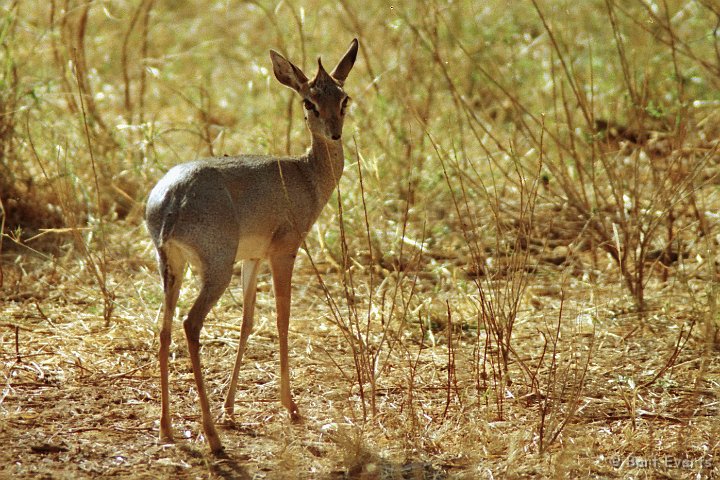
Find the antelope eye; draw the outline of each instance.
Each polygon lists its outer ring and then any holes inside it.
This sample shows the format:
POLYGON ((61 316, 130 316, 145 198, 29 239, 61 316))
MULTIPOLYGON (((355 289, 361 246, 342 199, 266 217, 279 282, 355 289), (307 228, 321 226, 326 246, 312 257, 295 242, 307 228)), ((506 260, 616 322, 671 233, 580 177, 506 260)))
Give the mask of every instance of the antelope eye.
POLYGON ((350 97, 345 97, 341 105, 341 114, 345 115, 345 111, 350 100, 350 97))
POLYGON ((307 111, 311 111, 314 113, 316 117, 319 117, 319 112, 316 107, 311 101, 307 100, 303 100, 303 103, 304 107, 307 111))

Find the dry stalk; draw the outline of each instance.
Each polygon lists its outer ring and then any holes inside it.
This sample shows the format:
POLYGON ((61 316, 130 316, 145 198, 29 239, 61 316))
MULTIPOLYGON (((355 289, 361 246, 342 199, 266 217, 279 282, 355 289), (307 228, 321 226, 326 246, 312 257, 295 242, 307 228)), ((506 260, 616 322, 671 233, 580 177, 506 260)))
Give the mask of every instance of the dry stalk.
POLYGON ((142 29, 142 45, 141 47, 142 63, 140 71, 140 87, 138 97, 139 122, 140 124, 144 123, 145 113, 145 99, 147 87, 147 69, 145 63, 148 57, 149 43, 149 27, 150 13, 154 3, 154 0, 146 0, 145 3, 146 7, 143 14, 142 29))
POLYGON ((97 147, 104 150, 114 148, 118 145, 99 108, 96 103, 87 60, 86 39, 89 14, 93 4, 93 0, 82 0, 78 6, 71 0, 64 0, 59 20, 55 0, 50 1, 50 27, 52 31, 58 24, 60 43, 55 35, 51 35, 51 44, 56 67, 60 72, 59 76, 66 91, 65 96, 68 108, 73 114, 80 115, 80 106, 75 100, 74 96, 71 92, 77 90, 74 84, 79 84, 79 88, 85 95, 85 115, 92 135, 97 147), (67 71, 67 62, 72 62, 71 74, 72 79, 68 78, 67 71))
POLYGON ((4 284, 4 274, 2 257, 3 249, 3 245, 5 226, 6 213, 2 197, 0 197, 0 288, 2 288, 4 284))
POLYGON ((695 321, 694 318, 686 334, 685 329, 681 328, 676 342, 672 352, 666 362, 651 379, 638 386, 638 388, 647 388, 653 384, 671 368, 673 367, 686 344, 690 338, 695 325, 695 321))
POLYGON ((538 429, 539 453, 544 453, 557 439, 565 428, 572 420, 577 412, 585 384, 586 377, 593 350, 595 333, 593 332, 584 364, 579 365, 577 360, 578 352, 574 348, 569 349, 572 358, 567 360, 567 366, 562 370, 557 359, 561 354, 559 349, 561 326, 563 317, 564 297, 564 290, 560 292, 560 306, 554 331, 551 337, 549 352, 547 347, 548 341, 545 332, 540 332, 544 339, 543 351, 538 363, 538 370, 545 361, 546 352, 550 354, 550 362, 541 395, 538 429), (561 409, 561 404, 566 404, 565 410, 561 409))
MULTIPOLYGON (((15 34, 20 5, 20 0, 14 0, 7 8, 5 16, 0 19, 0 52, 2 52, 2 59, 0 67, 0 199, 11 197, 17 173, 10 163, 17 139, 16 128, 16 115, 19 105, 19 100, 22 94, 14 48, 16 43, 15 34)), ((5 217, 3 208, 3 221, 5 217)), ((1 235, 4 230, 0 230, 1 235)))
POLYGON ((411 422, 411 432, 414 437, 418 435, 419 424, 417 416, 415 403, 417 379, 417 371, 424 345, 424 340, 426 337, 425 322, 420 318, 417 320, 421 330, 421 340, 413 359, 409 349, 405 349, 405 356, 407 364, 407 390, 406 399, 400 407, 400 414, 404 413, 405 401, 408 406, 408 412, 411 422))
POLYGON ((443 421, 446 419, 450 406, 452 400, 453 394, 460 404, 462 404, 460 396, 456 372, 455 351, 455 345, 453 339, 453 330, 454 326, 452 320, 452 313, 449 301, 446 301, 447 313, 447 325, 446 329, 447 335, 447 371, 446 394, 446 401, 444 410, 442 416, 443 421))
POLYGON ((78 110, 74 95, 68 94, 74 90, 66 74, 66 63, 65 52, 61 50, 61 44, 65 44, 66 31, 68 22, 67 1, 65 5, 66 9, 62 10, 59 21, 57 18, 58 14, 57 11, 56 0, 50 0, 49 20, 51 33, 50 36, 55 66, 62 74, 58 76, 63 84, 64 90, 69 93, 65 96, 68 108, 73 114, 77 114, 78 110), (58 23, 60 34, 56 35, 53 33, 58 23), (63 41, 58 43, 58 38, 63 41))
POLYGON ((105 323, 105 327, 109 326, 115 304, 115 296, 113 292, 109 290, 108 283, 108 266, 105 223, 103 214, 101 210, 100 185, 97 170, 96 162, 86 114, 84 97, 88 94, 84 89, 80 77, 75 69, 78 92, 78 96, 82 121, 84 128, 85 138, 90 158, 93 175, 95 189, 96 211, 99 229, 100 255, 96 258, 92 255, 90 246, 83 241, 83 246, 82 251, 90 266, 93 274, 102 293, 104 305, 103 310, 103 316, 105 323))
POLYGON ((6 159, 10 156, 15 135, 15 127, 14 120, 20 88, 16 63, 12 49, 20 4, 19 0, 14 0, 8 9, 6 15, 0 19, 0 50, 3 54, 4 58, 0 67, 0 84, 2 88, 0 92, 0 167, 4 176, 9 179, 11 171, 6 164, 6 159))
MULTIPOLYGON (((612 0, 610 4, 632 22, 635 26, 649 34, 657 41, 669 46, 675 43, 677 52, 703 68, 713 76, 720 77, 720 56, 717 37, 715 35, 716 61, 715 65, 707 58, 703 58, 692 49, 691 43, 675 35, 671 26, 667 21, 667 14, 663 17, 653 10, 649 2, 639 0, 635 2, 645 10, 645 16, 633 15, 628 8, 629 3, 612 0), (656 27, 666 31, 667 36, 657 34, 656 27)), ((720 25, 720 9, 717 4, 707 0, 701 1, 699 3, 718 19, 718 25, 720 25)))
POLYGON ((201 123, 201 130, 200 135, 207 149, 207 155, 211 157, 215 156, 213 145, 214 145, 216 138, 212 130, 213 116, 212 111, 213 107, 212 90, 212 82, 210 77, 206 77, 202 84, 198 86, 200 100, 200 104, 198 108, 198 113, 201 123))
MULTIPOLYGON (((586 109, 585 105, 593 106, 594 101, 586 101, 585 90, 593 91, 593 72, 590 68, 590 86, 585 88, 579 75, 568 66, 567 54, 555 39, 552 29, 535 1, 536 10, 551 41, 551 53, 563 65, 564 79, 557 78, 554 67, 551 71, 554 85, 559 85, 564 118, 558 118, 556 124, 567 124, 566 140, 558 144, 560 155, 546 162, 560 189, 558 200, 567 203, 590 227, 591 241, 607 252, 617 265, 624 283, 640 313, 645 311, 645 287, 649 278, 647 264, 652 251, 661 243, 662 258, 668 258, 672 244, 676 242, 676 217, 674 211, 678 204, 691 200, 698 187, 696 180, 709 158, 697 158, 685 164, 681 155, 672 155, 663 162, 656 159, 657 166, 652 164, 641 145, 634 148, 629 155, 614 153, 605 144, 594 139, 584 146, 575 139, 574 105, 580 106, 584 123, 581 127, 596 139, 599 133, 594 111, 586 109), (570 172, 562 153, 568 145, 575 168, 570 172), (566 82, 571 87, 572 97, 568 99, 563 86, 566 82), (663 240, 659 234, 663 225, 666 233, 663 240)), ((648 108, 647 91, 640 91, 633 79, 637 78, 625 50, 623 33, 615 14, 616 5, 611 0, 606 0, 606 8, 615 40, 618 60, 625 80, 625 87, 632 104, 633 127, 641 139, 647 130, 648 108)), ((669 43, 677 77, 676 86, 678 101, 682 104, 684 90, 677 60, 679 42, 671 28, 667 27, 674 39, 669 43)), ((671 136, 673 152, 681 148, 686 135, 685 127, 679 127, 671 136)), ((680 123, 686 125, 685 107, 681 106, 680 123)), ((563 135, 559 130, 549 137, 554 141, 563 135)), ((558 92, 555 88, 554 93, 557 105, 558 92)))
POLYGON ((121 60, 124 88, 124 104, 127 122, 132 124, 132 116, 133 106, 131 100, 131 85, 129 69, 129 56, 128 52, 131 35, 140 15, 144 2, 142 2, 135 10, 134 14, 131 18, 130 23, 125 33, 121 50, 121 60))
POLYGON ((153 6, 154 0, 142 0, 138 5, 131 18, 130 23, 124 35, 121 53, 121 61, 124 86, 124 105, 127 122, 132 124, 134 120, 136 109, 139 124, 144 122, 144 100, 146 88, 147 74, 144 63, 147 59, 148 47, 149 22, 150 12, 153 6), (139 74, 139 90, 136 96, 136 102, 132 98, 129 51, 130 41, 134 30, 140 20, 141 26, 140 36, 141 38, 141 54, 139 74))
MULTIPOLYGON (((107 325, 115 306, 115 293, 107 288, 108 267, 107 256, 96 258, 91 249, 90 240, 84 237, 83 232, 92 230, 87 224, 87 219, 83 218, 81 209, 77 199, 81 197, 78 193, 67 165, 67 157, 61 159, 62 151, 67 155, 67 145, 62 149, 58 148, 56 162, 59 170, 65 172, 57 177, 65 180, 59 186, 52 180, 51 175, 37 150, 31 133, 28 119, 26 125, 26 136, 31 153, 33 157, 59 204, 67 228, 48 229, 37 235, 28 239, 28 242, 43 235, 53 233, 71 233, 73 243, 85 260, 88 269, 101 290, 104 302, 103 316, 107 325), (61 166, 61 161, 66 164, 61 166)), ((20 239, 10 237, 16 244, 51 263, 58 267, 69 275, 73 276, 55 257, 34 249, 20 239)), ((51 321, 40 311, 40 316, 52 325, 51 321)), ((106 252, 106 243, 101 240, 102 251, 106 252)), ((105 239, 102 229, 100 238, 105 239)))
MULTIPOLYGON (((488 352, 492 371, 496 405, 499 417, 503 417, 503 403, 505 387, 512 383, 509 374, 513 327, 519 312, 521 300, 528 282, 528 272, 531 268, 531 260, 526 245, 532 231, 535 206, 537 199, 544 146, 543 140, 544 130, 541 130, 539 167, 529 182, 515 157, 515 169, 511 171, 513 183, 518 186, 520 200, 516 221, 519 227, 517 231, 508 231, 505 227, 507 212, 500 204, 501 200, 497 189, 482 188, 483 199, 491 206, 494 214, 495 250, 498 256, 506 255, 504 262, 493 272, 485 263, 479 232, 481 223, 473 206, 478 203, 477 194, 466 188, 466 177, 455 155, 452 176, 435 140, 430 138, 436 149, 458 217, 464 219, 461 223, 464 238, 473 263, 472 268, 475 272, 473 280, 478 291, 478 343, 475 349, 475 382, 480 396, 484 396, 488 352), (480 325, 484 326, 485 335, 484 340, 480 335, 480 325), (482 363, 479 355, 480 349, 485 352, 482 363), (512 239, 509 244, 503 243, 508 237, 512 239), (459 188, 459 193, 455 194, 455 187, 459 188)), ((476 184, 482 185, 482 181, 478 178, 476 184)))
MULTIPOLYGON (((339 244, 341 251, 339 281, 345 305, 342 309, 328 287, 305 245, 304 247, 322 290, 334 321, 352 351, 355 373, 364 419, 377 414, 376 398, 378 391, 378 380, 395 347, 399 344, 402 330, 406 324, 411 302, 414 296, 417 276, 412 277, 406 296, 402 287, 407 284, 407 275, 399 268, 395 273, 394 284, 389 295, 387 285, 392 276, 378 284, 370 267, 367 295, 361 297, 356 286, 355 267, 357 263, 351 254, 347 235, 342 192, 338 184, 337 195, 339 244)), ((370 254, 370 262, 375 262, 371 223, 364 179, 358 148, 355 143, 355 150, 358 172, 360 201, 366 246, 370 254)), ((395 264, 401 266, 404 262, 405 234, 409 217, 409 204, 406 204, 398 258, 395 264)))
MULTIPOLYGON (((298 38, 301 48, 301 52, 300 67, 304 70, 307 65, 307 59, 305 37, 302 20, 298 12, 290 2, 285 2, 279 5, 274 9, 256 0, 250 0, 249 2, 260 9, 271 24, 276 34, 275 43, 280 47, 279 51, 284 54, 288 53, 286 38, 286 25, 281 25, 277 16, 277 10, 282 6, 288 7, 294 20, 298 30, 298 38)), ((295 115, 293 113, 295 103, 295 99, 294 95, 288 95, 287 100, 286 112, 287 126, 285 132, 285 154, 290 155, 292 148, 292 133, 295 115)), ((365 51, 364 47, 361 51, 365 51)))

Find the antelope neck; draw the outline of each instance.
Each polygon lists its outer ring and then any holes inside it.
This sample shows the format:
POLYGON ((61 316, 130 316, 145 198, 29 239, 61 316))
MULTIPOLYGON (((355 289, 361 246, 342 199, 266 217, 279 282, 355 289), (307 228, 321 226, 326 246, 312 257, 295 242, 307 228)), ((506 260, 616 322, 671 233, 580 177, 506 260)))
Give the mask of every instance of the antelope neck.
POLYGON ((336 187, 342 174, 344 166, 344 156, 342 142, 341 140, 329 140, 316 134, 312 134, 312 143, 308 154, 309 160, 312 166, 319 171, 317 177, 319 181, 318 187, 323 193, 326 201, 336 187))

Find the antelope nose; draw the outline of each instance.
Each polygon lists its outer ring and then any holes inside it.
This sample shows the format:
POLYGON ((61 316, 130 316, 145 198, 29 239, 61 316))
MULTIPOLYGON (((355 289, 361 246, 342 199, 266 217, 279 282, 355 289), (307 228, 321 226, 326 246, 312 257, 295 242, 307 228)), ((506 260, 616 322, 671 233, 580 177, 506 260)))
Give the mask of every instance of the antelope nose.
POLYGON ((341 137, 341 135, 339 134, 334 134, 333 136, 332 134, 332 139, 335 140, 339 140, 341 137))

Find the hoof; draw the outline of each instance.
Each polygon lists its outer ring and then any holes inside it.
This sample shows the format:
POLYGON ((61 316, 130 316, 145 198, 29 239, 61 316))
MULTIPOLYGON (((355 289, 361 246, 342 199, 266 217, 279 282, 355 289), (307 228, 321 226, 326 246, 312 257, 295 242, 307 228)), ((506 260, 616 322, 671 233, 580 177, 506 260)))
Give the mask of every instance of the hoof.
POLYGON ((234 417, 233 412, 225 411, 220 417, 218 423, 226 427, 228 427, 232 428, 236 427, 236 423, 234 417))
POLYGON ((170 444, 174 444, 175 442, 173 437, 172 434, 166 433, 161 433, 158 439, 159 444, 163 445, 170 444))
POLYGON ((214 454, 220 454, 224 452, 224 448, 222 444, 218 438, 217 437, 212 439, 208 439, 208 443, 211 451, 214 454))
POLYGON ((223 452, 223 447, 219 437, 215 432, 213 428, 213 435, 206 435, 206 439, 213 454, 219 454, 223 452))

